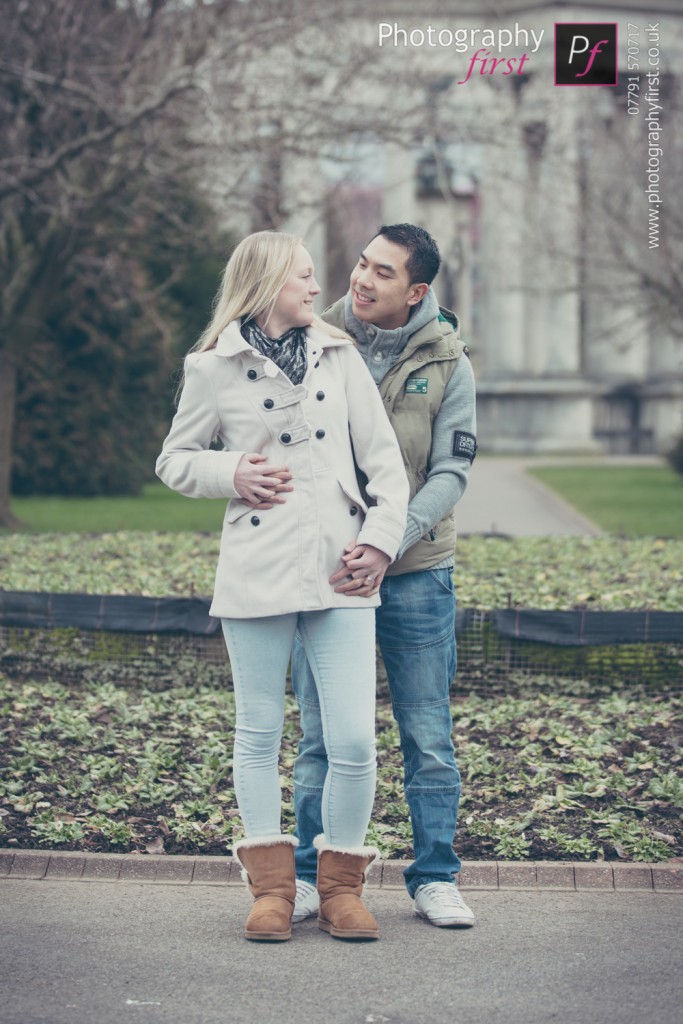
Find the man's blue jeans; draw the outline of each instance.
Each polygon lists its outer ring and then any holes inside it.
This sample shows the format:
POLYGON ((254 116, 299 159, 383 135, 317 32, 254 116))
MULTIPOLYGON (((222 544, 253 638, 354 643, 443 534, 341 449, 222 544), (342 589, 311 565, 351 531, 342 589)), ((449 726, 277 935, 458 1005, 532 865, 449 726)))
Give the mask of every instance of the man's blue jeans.
MULTIPOLYGON (((414 861, 403 874, 411 897, 420 885, 435 881, 451 882, 461 863, 453 849, 461 784, 451 733, 450 687, 456 673, 455 600, 451 571, 445 568, 386 577, 381 586, 382 605, 376 610, 376 631, 389 682, 394 715, 398 724, 404 763, 404 792, 410 811, 413 834, 414 861)), ((294 771, 297 832, 301 843, 295 852, 298 877, 314 883, 316 878, 316 854, 311 841, 322 829, 320 808, 327 763, 315 684, 301 644, 297 639, 292 652, 292 684, 300 708, 303 734, 294 771)))

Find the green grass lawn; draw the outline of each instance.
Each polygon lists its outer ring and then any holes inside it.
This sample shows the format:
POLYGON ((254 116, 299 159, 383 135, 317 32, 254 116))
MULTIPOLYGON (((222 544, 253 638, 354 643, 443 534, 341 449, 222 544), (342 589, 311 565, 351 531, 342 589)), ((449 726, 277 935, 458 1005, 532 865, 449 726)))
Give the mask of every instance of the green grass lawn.
MULTIPOLYGON (((664 466, 576 466, 538 468, 528 471, 606 531, 633 537, 648 536, 683 538, 683 478, 664 466)), ((35 497, 14 499, 13 509, 28 531, 50 533, 140 531, 180 532, 188 531, 219 532, 226 503, 222 500, 190 499, 174 493, 160 483, 150 483, 139 497, 101 497, 85 498, 35 497)))
POLYGON ((145 487, 140 497, 98 497, 76 498, 58 496, 17 498, 13 500, 13 511, 29 531, 54 533, 77 532, 105 533, 123 531, 161 531, 165 532, 196 531, 219 532, 226 503, 224 500, 190 499, 171 491, 161 483, 152 483, 145 487))
POLYGON ((683 478, 667 466, 576 466, 538 468, 527 472, 555 491, 580 512, 606 531, 632 537, 649 536, 683 538, 683 478))

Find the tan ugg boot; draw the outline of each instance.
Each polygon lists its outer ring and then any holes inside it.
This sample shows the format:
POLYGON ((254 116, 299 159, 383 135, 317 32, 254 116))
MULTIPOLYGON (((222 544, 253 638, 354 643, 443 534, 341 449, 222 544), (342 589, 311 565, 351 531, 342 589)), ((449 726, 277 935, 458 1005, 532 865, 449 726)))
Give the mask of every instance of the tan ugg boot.
POLYGON ((379 928, 374 918, 360 900, 367 870, 379 857, 379 851, 372 847, 348 848, 337 847, 326 844, 324 836, 319 836, 314 840, 318 853, 317 886, 320 898, 318 926, 335 938, 351 940, 373 940, 379 938, 379 928))
POLYGON ((291 921, 296 895, 294 848, 298 843, 298 838, 288 835, 277 835, 243 840, 234 846, 234 855, 242 866, 242 875, 254 897, 254 903, 245 925, 245 938, 255 941, 284 941, 291 938, 291 921))

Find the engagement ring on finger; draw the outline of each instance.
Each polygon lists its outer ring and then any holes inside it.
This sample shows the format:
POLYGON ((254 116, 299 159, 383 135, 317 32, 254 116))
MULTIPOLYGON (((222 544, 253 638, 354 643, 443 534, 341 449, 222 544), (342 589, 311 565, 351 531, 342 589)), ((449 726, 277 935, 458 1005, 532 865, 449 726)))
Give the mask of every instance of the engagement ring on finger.
POLYGON ((366 582, 372 584, 376 583, 375 582, 375 577, 373 576, 368 575, 366 578, 366 582))

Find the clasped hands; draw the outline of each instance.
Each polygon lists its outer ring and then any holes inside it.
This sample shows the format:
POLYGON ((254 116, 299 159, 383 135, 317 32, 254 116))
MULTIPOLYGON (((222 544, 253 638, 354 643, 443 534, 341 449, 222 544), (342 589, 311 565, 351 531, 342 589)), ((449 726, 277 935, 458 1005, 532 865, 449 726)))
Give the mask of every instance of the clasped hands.
POLYGON ((271 509, 276 503, 284 503, 285 499, 280 494, 294 490, 288 483, 293 478, 287 467, 268 464, 266 456, 258 453, 248 453, 241 457, 234 475, 234 486, 240 498, 255 509, 262 510, 271 509))
MULTIPOLYGON (((258 510, 267 510, 286 501, 282 494, 294 491, 290 483, 292 476, 287 467, 268 464, 265 456, 258 453, 249 453, 241 457, 234 478, 234 486, 241 500, 258 510)), ((356 596, 370 597, 377 593, 390 562, 389 556, 379 549, 368 545, 358 545, 354 540, 345 546, 341 559, 343 566, 330 577, 329 582, 334 585, 335 592, 356 596)))
POLYGON ((335 592, 354 596, 369 597, 377 593, 391 560, 387 554, 377 548, 352 541, 344 549, 340 560, 345 564, 330 577, 329 582, 335 585, 335 592))

